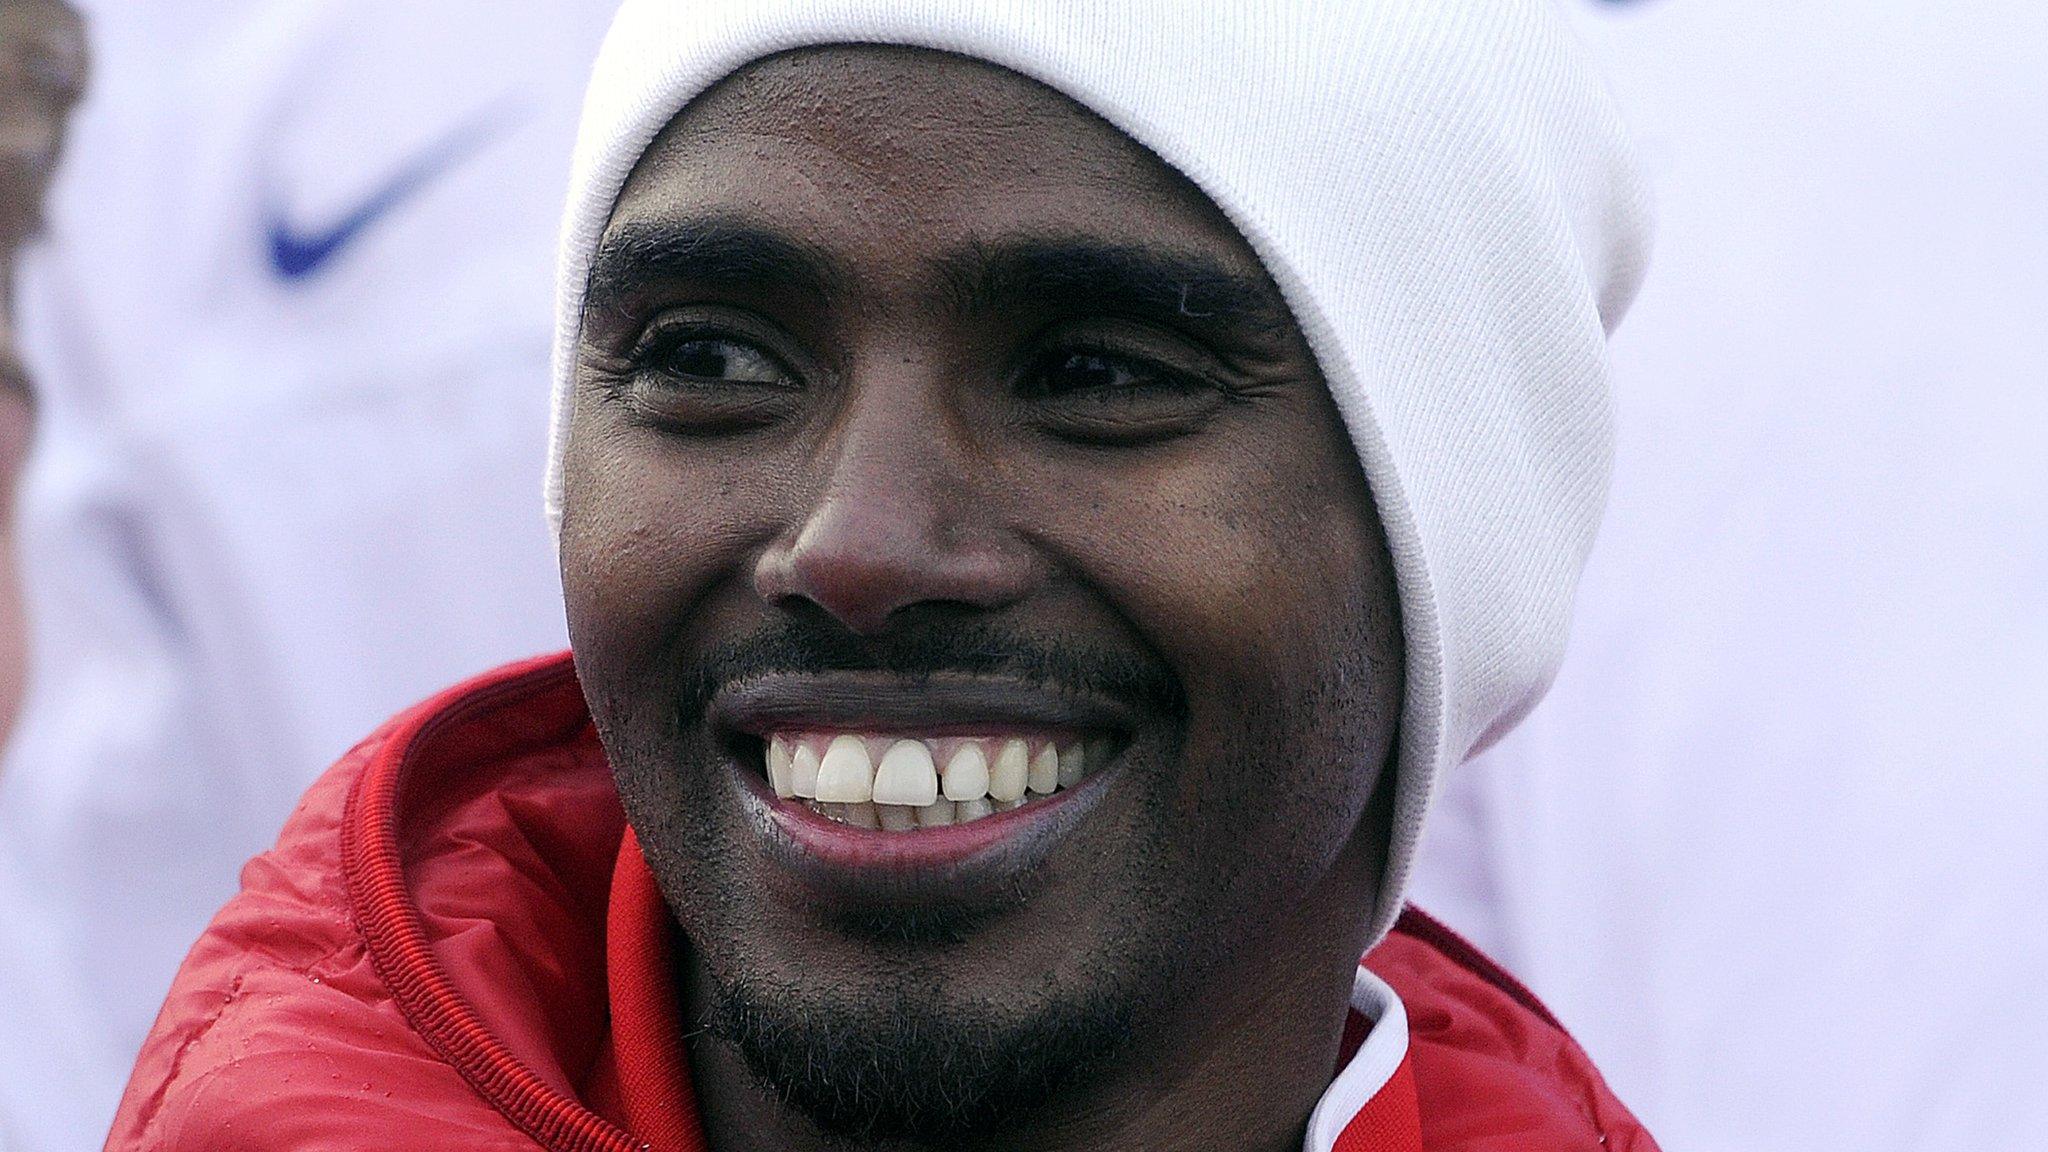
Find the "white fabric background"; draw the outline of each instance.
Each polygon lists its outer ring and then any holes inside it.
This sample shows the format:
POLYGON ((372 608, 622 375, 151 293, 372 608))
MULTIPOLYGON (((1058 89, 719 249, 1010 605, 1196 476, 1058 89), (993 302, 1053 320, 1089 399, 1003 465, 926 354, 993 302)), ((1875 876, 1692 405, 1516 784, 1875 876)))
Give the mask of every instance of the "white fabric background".
POLYGON ((2048 452, 2048 7, 2031 0, 1659 0, 1599 5, 1579 0, 1586 29, 1636 126, 1659 202, 1658 250, 1644 291, 1613 345, 1620 445, 1612 505, 1582 587, 1571 649, 1550 698, 1508 741, 1457 774, 1426 840, 1418 899, 1461 925, 1528 979, 1587 1045, 1616 1088, 1672 1152, 2018 1152, 2043 1146, 2048 1120, 2048 452))
POLYGON ((404 703, 489 665, 564 644, 553 550, 537 499, 544 460, 553 249, 581 89, 610 9, 603 1, 499 0, 450 6, 393 0, 100 0, 91 3, 96 73, 53 208, 54 241, 25 287, 48 400, 23 523, 39 649, 30 703, 0 783, 0 1145, 43 1152, 99 1147, 137 1047, 186 948, 233 890, 241 862, 269 845, 299 793, 320 769, 404 703), (303 235, 325 231, 434 141, 479 115, 498 118, 487 144, 448 165, 303 280, 287 283, 270 268, 265 231, 273 201, 303 235))

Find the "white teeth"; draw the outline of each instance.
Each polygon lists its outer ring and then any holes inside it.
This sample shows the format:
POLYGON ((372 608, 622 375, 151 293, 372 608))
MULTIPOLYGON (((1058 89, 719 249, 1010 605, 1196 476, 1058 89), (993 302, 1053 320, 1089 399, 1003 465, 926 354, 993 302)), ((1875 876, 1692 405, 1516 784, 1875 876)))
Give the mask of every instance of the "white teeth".
POLYGON ((799 745, 792 755, 791 768, 791 785, 794 796, 804 798, 816 798, 820 761, 816 751, 807 745, 799 745))
POLYGON ((770 740, 766 761, 772 787, 778 797, 789 798, 796 796, 793 785, 792 758, 788 743, 778 734, 770 740))
POLYGON ((919 807, 933 803, 938 798, 938 782, 931 753, 922 741, 914 739, 899 739, 890 746, 877 766, 873 777, 872 798, 878 803, 919 807))
POLYGON ((1024 740, 1013 738, 1004 742, 989 771, 987 794, 996 800, 1014 803, 1022 799, 1027 789, 1029 758, 1028 746, 1024 740))
POLYGON ((834 820, 863 828, 900 832, 947 826, 1014 810, 1024 804, 1074 786, 1109 763, 1112 745, 1106 736, 1059 745, 1049 740, 1033 754, 1031 740, 1023 737, 902 737, 848 733, 786 732, 771 735, 764 756, 768 778, 777 797, 809 800, 812 809, 834 820), (940 772, 934 749, 950 752, 940 772))
POLYGON ((873 796, 873 773, 865 743, 860 737, 848 734, 833 739, 821 760, 816 783, 818 800, 830 803, 861 803, 871 801, 873 796))
POLYGON ((1086 754, 1082 745, 1076 744, 1060 750, 1057 772, 1058 785, 1062 788, 1070 788, 1077 784, 1085 775, 1090 761, 1086 754))
POLYGON ((1030 793, 1049 794, 1055 791, 1059 783, 1059 757, 1055 748, 1048 742, 1031 761, 1028 774, 1028 786, 1030 793))
POLYGON ((989 790, 990 778, 986 756, 978 741, 968 741, 961 744, 946 765, 943 782, 943 791, 947 799, 958 801, 971 801, 985 796, 989 790))

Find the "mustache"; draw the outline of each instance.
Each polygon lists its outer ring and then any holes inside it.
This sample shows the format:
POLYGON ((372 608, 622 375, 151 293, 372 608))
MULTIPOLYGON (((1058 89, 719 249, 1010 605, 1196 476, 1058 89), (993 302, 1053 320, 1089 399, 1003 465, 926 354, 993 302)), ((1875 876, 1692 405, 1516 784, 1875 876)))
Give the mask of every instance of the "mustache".
POLYGON ((932 621, 872 636, 857 635, 831 622, 793 617, 689 659, 680 671, 679 719, 686 725, 701 722, 717 694, 732 686, 765 676, 852 672, 881 673, 916 681, 947 675, 1011 679, 1050 692, 1114 699, 1133 707, 1179 719, 1186 714, 1186 695, 1178 679, 1156 655, 1022 633, 987 623, 932 621))

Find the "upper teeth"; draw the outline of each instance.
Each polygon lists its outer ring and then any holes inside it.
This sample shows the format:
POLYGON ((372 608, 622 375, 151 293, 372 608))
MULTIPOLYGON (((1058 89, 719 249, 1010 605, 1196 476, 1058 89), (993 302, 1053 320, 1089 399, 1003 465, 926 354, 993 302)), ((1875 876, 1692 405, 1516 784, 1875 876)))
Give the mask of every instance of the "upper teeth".
POLYGON ((895 831, 963 822, 1014 808, 1026 798, 1071 788, 1110 757, 1107 739, 1082 742, 1018 736, 925 738, 820 732, 774 734, 768 742, 765 768, 778 797, 810 800, 819 811, 849 823, 895 831))

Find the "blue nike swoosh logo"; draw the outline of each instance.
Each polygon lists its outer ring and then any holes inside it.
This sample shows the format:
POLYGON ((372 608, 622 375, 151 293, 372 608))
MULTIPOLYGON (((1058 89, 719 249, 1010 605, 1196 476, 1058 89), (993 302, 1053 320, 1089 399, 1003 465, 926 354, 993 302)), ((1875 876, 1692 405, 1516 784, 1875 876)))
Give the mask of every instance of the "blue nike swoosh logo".
POLYGON ((513 118, 497 107, 460 124, 419 151, 390 174, 382 184, 333 223, 318 230, 300 230, 288 221, 282 205, 272 204, 267 225, 268 252, 271 268, 283 282, 300 282, 316 275, 363 233, 437 179, 482 149, 511 126, 513 118))

